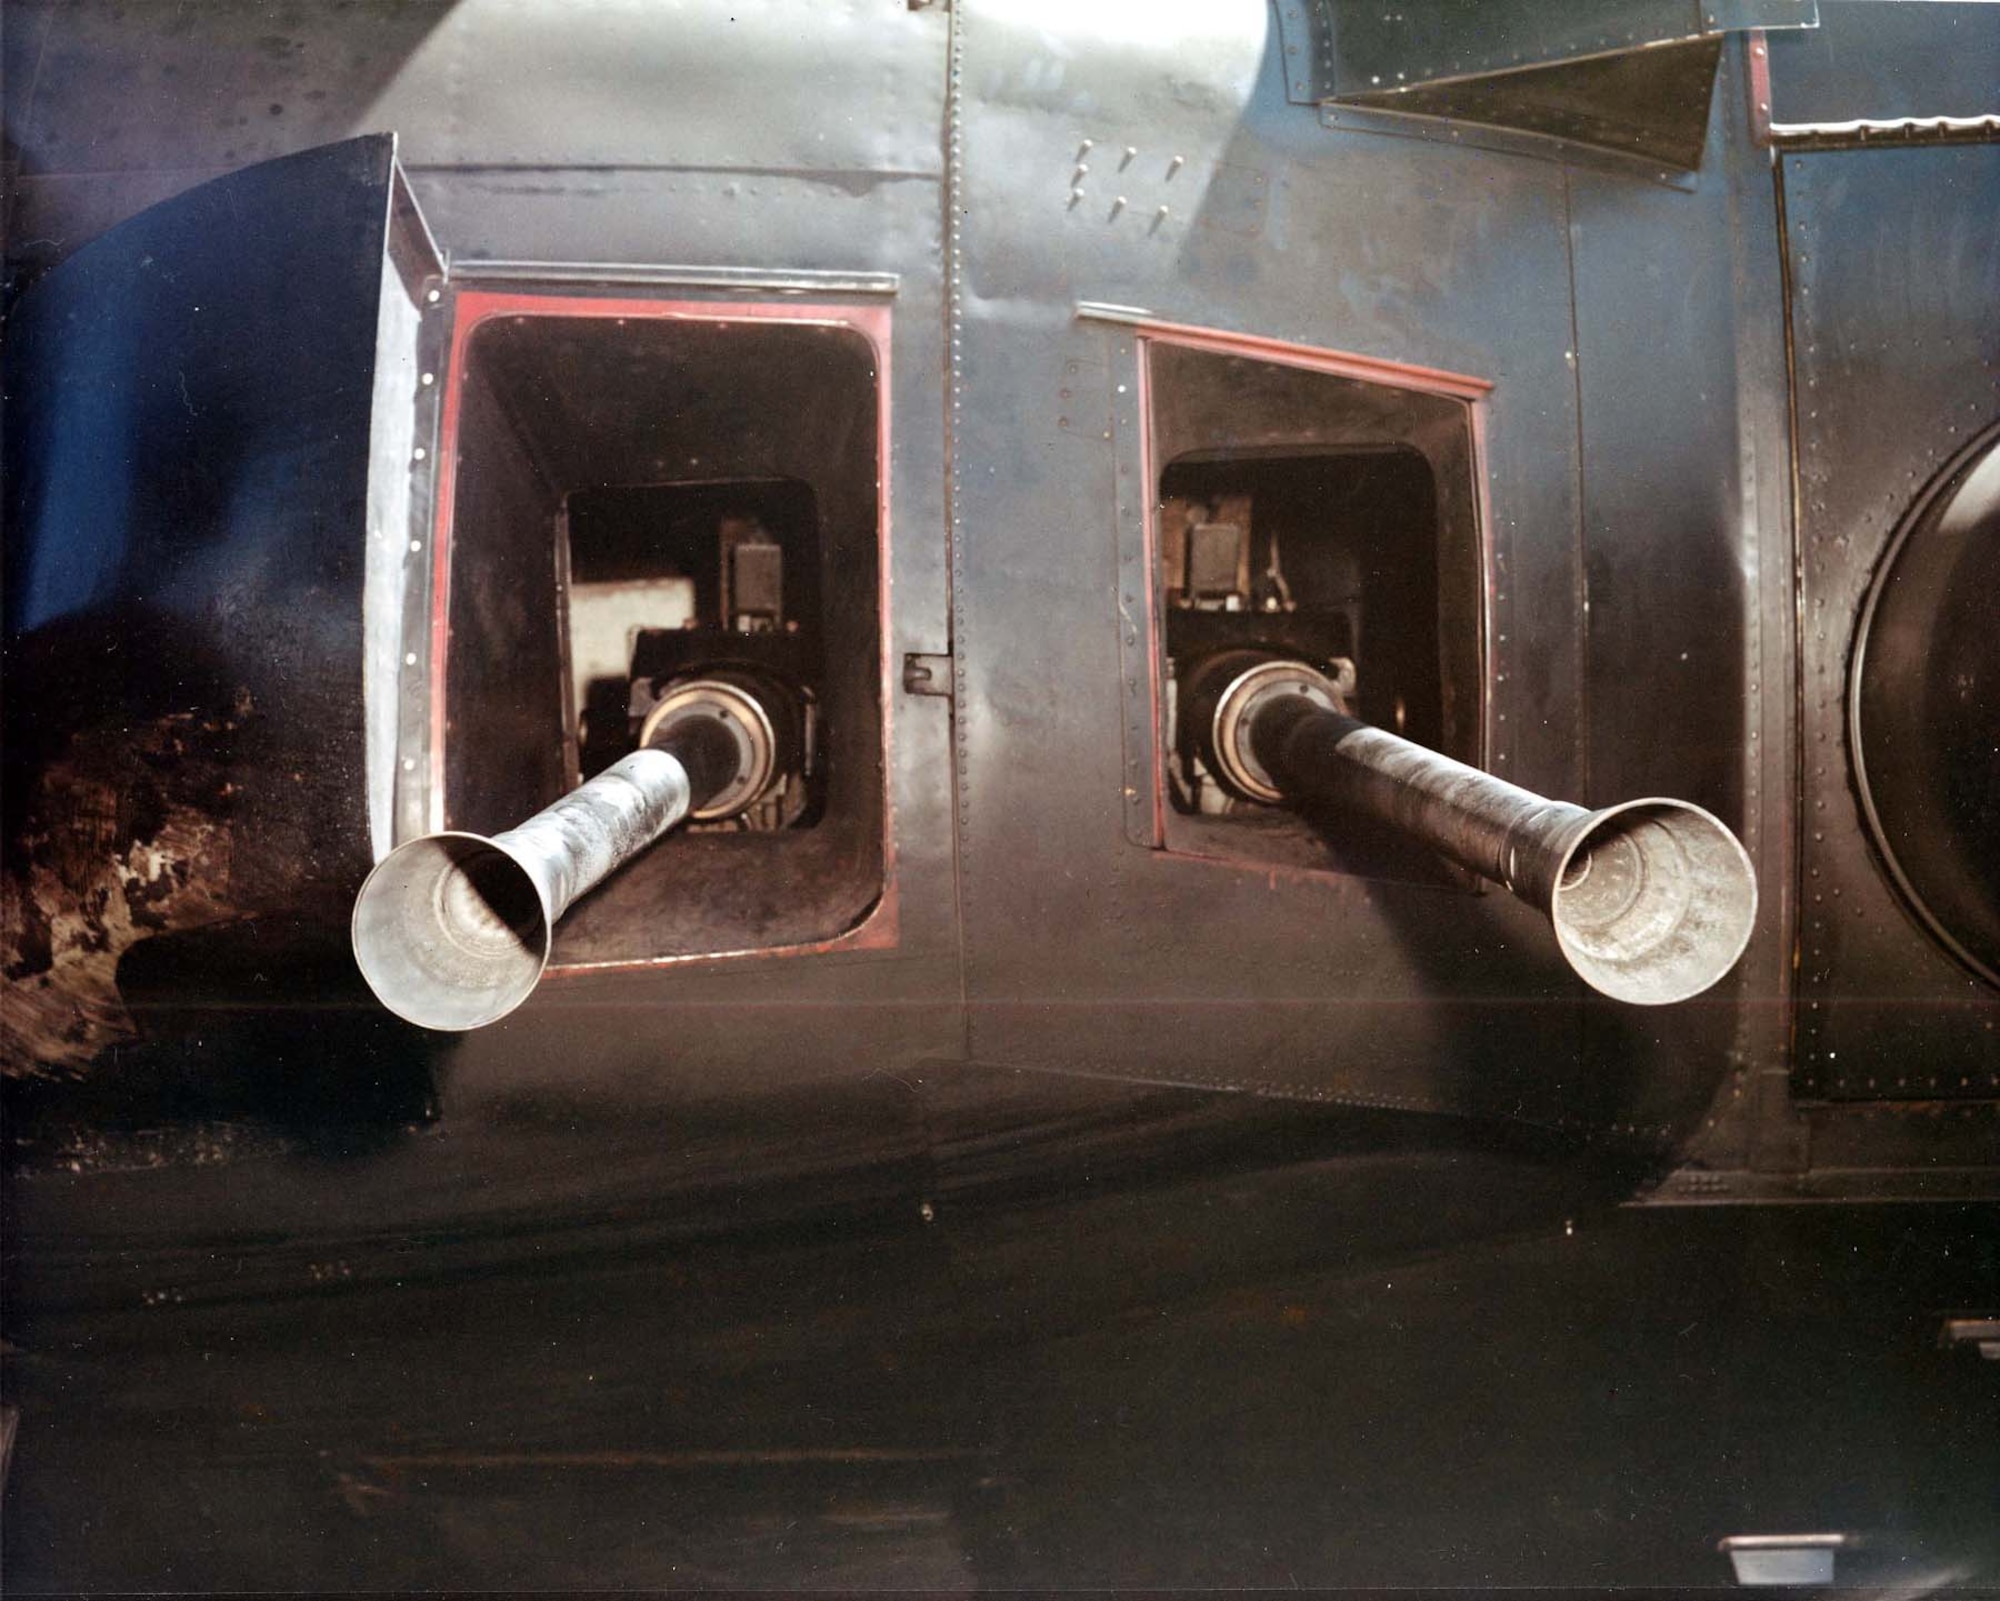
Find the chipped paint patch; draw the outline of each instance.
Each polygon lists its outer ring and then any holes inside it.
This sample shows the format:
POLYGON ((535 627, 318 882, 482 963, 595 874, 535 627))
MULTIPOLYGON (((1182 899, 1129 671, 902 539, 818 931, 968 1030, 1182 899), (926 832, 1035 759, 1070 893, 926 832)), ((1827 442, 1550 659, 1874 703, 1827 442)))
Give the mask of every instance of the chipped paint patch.
POLYGON ((94 730, 78 736, 36 775, 0 880, 0 1070, 13 1077, 78 1071, 109 1047, 139 1036, 116 982, 120 960, 133 945, 154 935, 226 921, 242 913, 232 894, 232 784, 227 744, 239 721, 179 712, 129 730, 94 730))

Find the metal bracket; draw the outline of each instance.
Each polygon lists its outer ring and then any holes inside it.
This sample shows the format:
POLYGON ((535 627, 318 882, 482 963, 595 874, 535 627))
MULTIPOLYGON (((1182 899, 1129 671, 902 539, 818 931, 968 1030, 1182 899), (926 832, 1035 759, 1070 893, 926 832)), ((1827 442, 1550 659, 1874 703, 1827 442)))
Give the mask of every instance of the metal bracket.
POLYGON ((1749 1586, 1831 1585, 1834 1581, 1836 1553, 1855 1544, 1852 1536, 1842 1533, 1728 1536, 1717 1547, 1729 1556, 1738 1585, 1749 1586))
POLYGON ((2000 1362, 2000 1316, 1952 1316, 1945 1319, 1939 1344, 1949 1349, 1969 1347, 1986 1360, 2000 1362))
POLYGON ((952 692, 952 657, 948 654, 907 653, 903 661, 902 684, 905 693, 914 696, 931 696, 949 698, 952 692))
POLYGON ((1285 70, 1287 100, 1295 104, 1316 105, 1332 95, 1336 69, 1331 0, 1276 0, 1276 13, 1285 70))

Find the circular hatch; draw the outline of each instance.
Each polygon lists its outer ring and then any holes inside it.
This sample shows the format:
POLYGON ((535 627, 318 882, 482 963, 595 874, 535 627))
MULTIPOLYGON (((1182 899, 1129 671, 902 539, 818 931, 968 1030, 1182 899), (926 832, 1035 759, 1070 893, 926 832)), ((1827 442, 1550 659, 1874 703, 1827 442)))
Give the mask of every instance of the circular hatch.
POLYGON ((1889 544, 1866 599, 1856 636, 1849 690, 1849 735, 1861 806, 1885 866, 1914 913, 1954 956, 1990 983, 2000 984, 2000 428, 1962 453, 1913 506, 1889 544))

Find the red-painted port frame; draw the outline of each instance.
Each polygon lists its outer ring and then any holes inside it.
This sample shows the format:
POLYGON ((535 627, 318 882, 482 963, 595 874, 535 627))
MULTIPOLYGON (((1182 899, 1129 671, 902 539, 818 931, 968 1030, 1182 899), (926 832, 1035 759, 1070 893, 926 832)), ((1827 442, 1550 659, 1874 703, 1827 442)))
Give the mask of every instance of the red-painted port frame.
POLYGON ((631 297, 598 297, 557 291, 461 289, 454 295, 452 332, 444 374, 432 547, 430 639, 429 762, 430 827, 444 828, 446 692, 450 639, 450 592, 461 408, 471 342, 483 324, 504 317, 619 319, 724 324, 742 322, 848 328, 867 340, 874 355, 877 410, 877 491, 879 690, 884 756, 882 894, 856 927, 827 940, 795 945, 743 948, 589 963, 555 963, 547 970, 551 978, 609 971, 678 967, 727 960, 895 948, 900 932, 896 847, 891 598, 890 398, 892 317, 889 307, 809 304, 792 301, 716 301, 631 297))
MULTIPOLYGON (((1479 658, 1483 676, 1490 676, 1490 649, 1496 600, 1496 578, 1486 457, 1486 404, 1494 386, 1491 379, 1305 345, 1274 338, 1150 319, 1134 319, 1130 325, 1136 339, 1140 469, 1144 485, 1143 514, 1144 602, 1153 751, 1151 844, 1162 856, 1285 877, 1328 877, 1321 870, 1278 867, 1166 848, 1167 781, 1161 660, 1164 649, 1157 576, 1160 499, 1153 445, 1154 425, 1150 352, 1155 345, 1174 345, 1309 370, 1392 388, 1442 396, 1467 404, 1481 578, 1479 658)), ((1477 739, 1481 763, 1490 767, 1489 725, 1482 709, 1477 739)), ((1490 685, 1480 704, 1490 703, 1490 685)))

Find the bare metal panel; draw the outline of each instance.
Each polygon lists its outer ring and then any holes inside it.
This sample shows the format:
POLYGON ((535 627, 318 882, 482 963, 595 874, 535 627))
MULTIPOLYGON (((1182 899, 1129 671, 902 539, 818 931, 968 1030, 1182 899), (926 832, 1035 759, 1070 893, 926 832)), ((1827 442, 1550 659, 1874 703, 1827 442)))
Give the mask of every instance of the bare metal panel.
MULTIPOLYGON (((6 132, 20 171, 8 250, 15 267, 37 273, 113 222, 209 176, 356 133, 399 130, 407 167, 529 172, 536 195, 605 196, 583 234, 628 223, 613 197, 634 172, 715 169, 742 175, 738 199, 784 172, 811 179, 815 195, 832 202, 898 175, 935 178, 941 166, 938 126, 946 20, 940 12, 849 3, 738 6, 726 0, 671 7, 624 0, 547 5, 534 0, 368 0, 361 6, 222 0, 167 10, 24 0, 7 11, 6 132)), ((758 207, 739 205, 735 218, 742 247, 751 249, 758 207)), ((659 235, 629 260, 678 260, 659 235)), ((553 260, 577 255, 575 231, 553 260)))
POLYGON ((1901 903, 1870 845, 1850 773, 1846 715, 1850 660, 1864 598, 1892 534, 1927 483, 2000 412, 2000 146, 1788 155, 1783 161, 1799 438, 1802 778, 1799 982, 1796 1082, 1801 1094, 1840 1100, 1935 1100, 2000 1098, 2000 995, 1954 962, 1901 903))
POLYGON ((5 126, 30 176, 231 170, 388 124, 370 121, 365 112, 454 8, 452 0, 368 0, 350 6, 292 4, 281 6, 226 0, 167 8, 22 0, 8 6, 5 126), (32 51, 26 42, 38 25, 41 33, 32 51))
POLYGON ((1971 118, 2000 114, 2000 7, 1961 0, 1926 0, 1918 4, 1865 0, 1823 0, 1821 26, 1814 30, 1770 34, 1771 121, 1778 124, 1814 125, 1902 119, 1971 118))
MULTIPOLYGON (((937 172, 940 154, 925 86, 936 77, 943 18, 855 3, 661 6, 638 0, 594 0, 551 7, 536 0, 366 0, 363 6, 261 4, 257 0, 215 0, 153 16, 98 4, 52 5, 38 59, 20 62, 27 93, 6 119, 29 172, 59 173, 236 167, 332 139, 354 128, 401 128, 412 165, 652 166, 937 172), (816 82, 841 95, 839 115, 802 89, 816 82), (662 141, 662 106, 671 106, 674 138, 662 141)), ((30 0, 17 9, 29 30, 41 9, 30 0)))
MULTIPOLYGON (((792 287, 812 293, 898 294, 898 306, 927 291, 918 268, 936 254, 939 225, 938 185, 930 179, 906 178, 844 184, 799 175, 641 170, 539 172, 505 169, 433 169, 410 173, 410 182, 440 238, 452 251, 455 269, 480 278, 489 259, 505 263, 510 277, 577 281, 579 265, 602 265, 601 283, 691 280, 702 266, 719 269, 710 286, 721 290, 737 272, 804 274, 792 287), (821 269, 838 275, 846 286, 837 290, 811 276, 821 269), (657 265, 677 269, 664 277, 643 270, 657 265)), ((738 290, 771 292, 769 281, 736 283, 738 290)))
POLYGON ((406 697, 421 698, 422 687, 401 643, 413 620, 427 612, 429 565, 422 555, 429 524, 430 456, 434 448, 435 386, 421 382, 432 358, 424 313, 435 308, 442 276, 441 264, 399 170, 395 176, 387 252, 383 264, 369 443, 368 509, 363 588, 363 690, 371 853, 378 859, 395 843, 399 791, 405 808, 413 811, 416 766, 404 769, 399 727, 406 697))
POLYGON ((714 168, 808 173, 937 175, 941 162, 935 99, 946 19, 941 14, 846 0, 741 5, 719 0, 669 8, 643 0, 589 0, 589 5, 548 5, 540 0, 462 0, 368 110, 375 122, 404 129, 411 165, 714 168))

